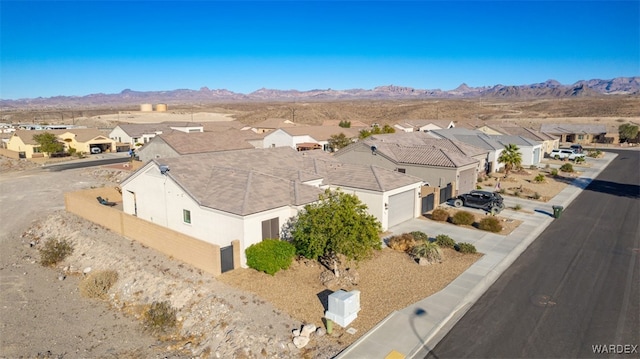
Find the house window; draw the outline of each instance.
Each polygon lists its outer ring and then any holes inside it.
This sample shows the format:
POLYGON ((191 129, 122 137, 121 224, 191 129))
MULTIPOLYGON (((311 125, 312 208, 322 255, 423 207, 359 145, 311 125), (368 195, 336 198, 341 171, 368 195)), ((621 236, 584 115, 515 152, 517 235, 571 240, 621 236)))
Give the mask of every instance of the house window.
POLYGON ((404 173, 406 173, 406 169, 404 168, 397 168, 397 172, 404 173))
POLYGON ((578 135, 578 140, 583 140, 584 139, 584 135, 578 135))
POLYGON ((189 224, 191 224, 191 214, 189 210, 184 209, 183 212, 183 222, 189 224))
POLYGON ((277 217, 269 220, 262 221, 262 239, 265 240, 263 239, 279 238, 279 218, 277 217))
POLYGON ((33 147, 33 153, 39 153, 41 152, 41 148, 39 147, 33 147))

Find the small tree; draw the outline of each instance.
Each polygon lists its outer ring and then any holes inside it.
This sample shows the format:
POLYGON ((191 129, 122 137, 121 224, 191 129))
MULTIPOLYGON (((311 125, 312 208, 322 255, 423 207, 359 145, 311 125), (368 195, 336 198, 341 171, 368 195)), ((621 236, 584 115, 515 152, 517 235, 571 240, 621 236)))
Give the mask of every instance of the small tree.
POLYGON ((351 123, 350 121, 342 120, 341 120, 339 124, 340 127, 345 128, 349 128, 351 127, 351 123))
POLYGON ((620 125, 618 129, 620 141, 621 143, 626 142, 630 142, 633 140, 635 140, 638 135, 639 130, 638 126, 627 123, 628 124, 624 124, 620 125))
POLYGON ((364 139, 370 137, 372 134, 371 130, 363 129, 359 131, 359 139, 364 139))
POLYGON ((332 256, 336 254, 344 255, 347 259, 359 261, 368 257, 376 250, 381 249, 381 241, 379 237, 381 230, 381 225, 375 216, 367 213, 367 206, 361 203, 357 196, 345 193, 339 190, 333 191, 328 189, 319 196, 319 201, 305 206, 304 210, 292 221, 290 230, 292 241, 296 248, 298 254, 310 259, 317 259, 323 256, 332 256))
POLYGON ((332 151, 336 151, 347 146, 352 143, 352 140, 345 135, 344 133, 339 133, 341 134, 333 135, 328 139, 328 144, 332 151))
POLYGON ((41 151, 48 154, 60 152, 64 151, 64 144, 58 141, 57 136, 49 132, 45 132, 41 134, 33 135, 33 139, 40 147, 41 151))
POLYGON ((522 155, 518 147, 514 144, 508 144, 499 156, 498 161, 500 163, 504 163, 505 167, 505 178, 511 170, 520 166, 522 162, 522 155))

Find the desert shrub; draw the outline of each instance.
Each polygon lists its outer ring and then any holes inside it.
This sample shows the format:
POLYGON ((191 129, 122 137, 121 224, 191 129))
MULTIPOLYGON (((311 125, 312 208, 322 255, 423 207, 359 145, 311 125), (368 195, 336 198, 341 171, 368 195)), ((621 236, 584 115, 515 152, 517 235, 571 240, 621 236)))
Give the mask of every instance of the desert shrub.
POLYGON ((565 163, 560 167, 560 171, 565 172, 572 172, 574 171, 573 167, 571 163, 565 163))
POLYGON ((480 183, 484 181, 484 176, 478 176, 477 181, 477 182, 481 182, 480 183))
POLYGON ((503 188, 502 188, 498 190, 498 193, 503 194, 507 193, 505 192, 507 191, 503 188))
POLYGON ((485 217, 478 223, 478 227, 479 229, 487 231, 496 233, 501 231, 502 230, 502 226, 500 222, 497 218, 493 217, 485 217))
POLYGON ((516 204, 513 208, 514 210, 518 211, 522 209, 522 206, 520 204, 516 204))
POLYGON ((449 218, 449 214, 445 209, 439 208, 432 211, 431 216, 432 219, 438 221, 445 221, 449 218))
POLYGON ((441 247, 446 248, 452 248, 455 246, 455 242, 452 238, 447 235, 443 234, 439 234, 441 235, 436 236, 435 241, 436 244, 441 247))
POLYGON ((414 232, 410 232, 410 233, 416 241, 427 241, 429 240, 429 236, 425 233, 421 231, 412 231, 414 232))
POLYGON ((555 168, 551 170, 550 174, 555 177, 558 176, 558 169, 555 169, 555 168))
POLYGON ((143 321, 145 328, 155 334, 165 333, 176 326, 177 321, 176 316, 177 310, 171 306, 170 301, 164 301, 162 302, 153 302, 143 314, 143 321))
POLYGON ((439 246, 436 243, 427 241, 421 241, 412 249, 411 253, 414 257, 419 258, 425 258, 429 262, 439 262, 442 258, 439 246))
POLYGON ((412 234, 404 233, 400 235, 392 236, 388 241, 388 246, 394 250, 406 252, 411 250, 416 244, 415 238, 412 234))
POLYGON ((599 157, 602 153, 602 151, 600 150, 589 150, 587 154, 588 157, 592 157, 595 158, 599 157))
POLYGON ((83 280, 79 284, 80 293, 84 296, 90 298, 96 298, 105 299, 109 290, 118 279, 118 272, 111 270, 100 271, 92 272, 83 280))
POLYGON ((469 243, 463 242, 457 244, 454 248, 458 251, 462 253, 470 254, 477 253, 477 251, 474 245, 469 243))
POLYGON ((547 163, 544 168, 547 169, 551 168, 550 167, 550 164, 548 163, 547 163))
POLYGON ((520 197, 521 193, 522 192, 518 189, 516 189, 515 191, 514 189, 513 195, 516 197, 520 197))
POLYGON ((536 170, 539 168, 535 165, 530 165, 529 169, 532 170, 536 170))
POLYGON ((577 157, 575 160, 576 163, 581 163, 585 162, 585 157, 577 157))
POLYGON ((451 223, 458 225, 471 225, 474 223, 475 219, 474 215, 472 213, 465 211, 459 211, 453 215, 451 219, 451 223))
POLYGON ((476 189, 478 190, 482 190, 480 189, 484 188, 480 185, 476 185, 476 189))
POLYGON ((535 192, 533 196, 532 195, 533 199, 538 200, 542 197, 541 196, 540 193, 536 192, 535 192))
POLYGON ((40 264, 44 266, 52 266, 62 261, 68 256, 73 253, 74 248, 72 242, 66 239, 50 238, 44 244, 43 248, 39 248, 40 258, 40 264))
POLYGON ((294 245, 288 242, 277 239, 266 239, 261 242, 251 245, 246 249, 247 265, 251 268, 273 275, 280 270, 289 268, 296 253, 296 249, 294 245))
POLYGON ((541 183, 545 181, 545 177, 544 174, 540 173, 541 174, 536 175, 533 180, 536 183, 541 183))

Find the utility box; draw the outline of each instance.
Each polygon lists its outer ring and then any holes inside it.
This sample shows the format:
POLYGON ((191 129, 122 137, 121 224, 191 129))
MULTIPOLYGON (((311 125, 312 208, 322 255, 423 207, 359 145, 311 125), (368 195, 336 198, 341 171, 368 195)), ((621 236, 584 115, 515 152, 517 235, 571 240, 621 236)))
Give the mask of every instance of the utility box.
POLYGON ((328 309, 325 314, 325 318, 331 320, 342 327, 348 326, 351 322, 357 318, 357 314, 360 309, 360 290, 355 290, 348 292, 341 290, 339 290, 328 296, 328 309))

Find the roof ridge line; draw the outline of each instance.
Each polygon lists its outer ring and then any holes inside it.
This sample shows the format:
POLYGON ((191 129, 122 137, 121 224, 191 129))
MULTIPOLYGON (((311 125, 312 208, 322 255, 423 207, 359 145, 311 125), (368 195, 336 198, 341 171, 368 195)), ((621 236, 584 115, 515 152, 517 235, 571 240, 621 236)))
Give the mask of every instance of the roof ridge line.
POLYGON ((379 187, 382 191, 385 191, 385 187, 382 184, 378 176, 377 171, 374 165, 370 165, 369 168, 370 168, 379 187))
POLYGON ((245 195, 243 199, 242 207, 241 212, 244 215, 246 213, 249 200, 249 196, 250 192, 249 189, 252 181, 252 177, 253 171, 248 171, 248 175, 247 177, 245 195))

